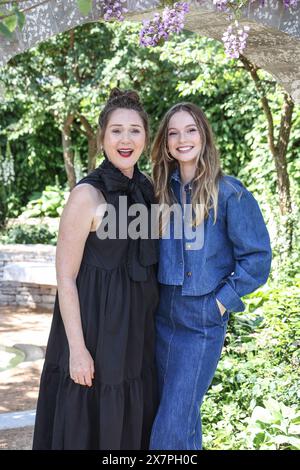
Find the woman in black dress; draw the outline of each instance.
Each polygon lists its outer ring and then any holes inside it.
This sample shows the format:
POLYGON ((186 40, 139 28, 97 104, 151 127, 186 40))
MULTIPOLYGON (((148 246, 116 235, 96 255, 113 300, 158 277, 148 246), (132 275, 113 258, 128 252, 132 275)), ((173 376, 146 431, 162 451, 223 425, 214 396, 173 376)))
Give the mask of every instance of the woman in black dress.
POLYGON ((150 179, 138 170, 137 162, 148 143, 148 120, 136 93, 114 89, 99 119, 99 142, 105 157, 104 162, 73 189, 61 218, 56 259, 58 292, 56 299, 53 318, 41 380, 33 444, 33 449, 127 450, 148 449, 151 429, 157 407, 157 394, 154 355, 154 313, 158 303, 158 291, 156 277, 157 241, 148 237, 132 238, 127 234, 124 238, 124 214, 126 231, 132 221, 132 215, 124 210, 124 200, 129 208, 136 203, 142 204, 150 221, 150 208, 155 199, 150 179), (116 236, 111 236, 111 227, 116 221, 116 236), (115 209, 116 219, 112 219, 109 207, 115 209), (103 237, 106 227, 110 229, 108 238, 103 237))

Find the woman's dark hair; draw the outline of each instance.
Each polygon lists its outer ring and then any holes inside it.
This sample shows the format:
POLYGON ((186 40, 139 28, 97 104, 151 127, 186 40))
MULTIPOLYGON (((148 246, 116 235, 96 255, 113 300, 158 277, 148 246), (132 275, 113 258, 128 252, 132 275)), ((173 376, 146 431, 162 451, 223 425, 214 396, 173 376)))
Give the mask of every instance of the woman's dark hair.
POLYGON ((118 109, 126 109, 133 110, 137 112, 141 118, 144 126, 146 137, 146 149, 149 145, 149 123, 147 114, 144 109, 140 101, 138 93, 132 90, 125 90, 123 91, 118 88, 113 88, 110 93, 108 100, 104 108, 101 112, 99 116, 98 122, 99 126, 98 132, 97 141, 98 150, 100 150, 103 143, 105 132, 112 112, 118 109))

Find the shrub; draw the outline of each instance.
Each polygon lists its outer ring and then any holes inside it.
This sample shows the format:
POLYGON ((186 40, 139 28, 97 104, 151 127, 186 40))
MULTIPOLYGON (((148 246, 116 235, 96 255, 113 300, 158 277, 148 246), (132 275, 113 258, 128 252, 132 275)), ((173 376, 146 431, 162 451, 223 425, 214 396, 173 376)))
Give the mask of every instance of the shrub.
POLYGON ((23 224, 25 225, 16 225, 8 229, 0 235, 0 243, 7 244, 48 244, 55 245, 57 241, 57 233, 51 230, 45 225, 34 226, 23 224))

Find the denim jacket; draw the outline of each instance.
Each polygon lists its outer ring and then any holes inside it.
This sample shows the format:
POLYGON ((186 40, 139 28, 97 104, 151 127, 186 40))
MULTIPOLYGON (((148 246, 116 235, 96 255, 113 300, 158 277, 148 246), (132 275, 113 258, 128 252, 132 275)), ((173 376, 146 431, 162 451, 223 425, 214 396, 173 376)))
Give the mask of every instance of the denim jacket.
MULTIPOLYGON (((208 218, 197 229, 201 229, 203 234, 203 246, 198 249, 190 249, 191 245, 183 232, 181 239, 176 239, 172 231, 174 222, 171 218, 171 238, 159 238, 159 254, 158 281, 162 284, 182 286, 182 295, 200 296, 214 291, 218 300, 222 303, 229 312, 241 312, 246 308, 240 297, 250 293, 266 282, 270 271, 272 254, 269 235, 261 212, 257 202, 253 196, 243 185, 239 180, 231 176, 222 176, 219 183, 217 221, 214 225, 214 210, 210 209, 208 218)), ((176 199, 182 206, 181 195, 181 181, 178 167, 171 175, 170 184, 176 199)), ((183 187, 186 192, 186 203, 191 203, 191 185, 187 184, 183 187)))

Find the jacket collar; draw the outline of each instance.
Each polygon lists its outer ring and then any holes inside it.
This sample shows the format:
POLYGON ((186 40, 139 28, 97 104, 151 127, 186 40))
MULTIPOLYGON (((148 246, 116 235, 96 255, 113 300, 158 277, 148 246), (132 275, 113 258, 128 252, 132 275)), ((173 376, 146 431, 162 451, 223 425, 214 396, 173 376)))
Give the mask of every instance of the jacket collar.
POLYGON ((181 177, 178 165, 172 173, 171 172, 170 178, 170 182, 172 185, 172 181, 176 181, 180 183, 179 184, 184 186, 185 190, 187 188, 191 189, 192 187, 192 183, 190 182, 184 185, 183 184, 181 180, 181 177))
POLYGON ((181 183, 181 179, 179 169, 177 166, 174 171, 171 173, 170 180, 174 180, 179 182, 180 183, 181 183))

